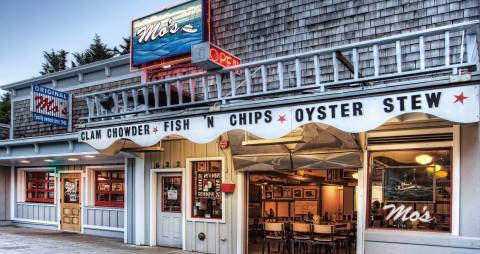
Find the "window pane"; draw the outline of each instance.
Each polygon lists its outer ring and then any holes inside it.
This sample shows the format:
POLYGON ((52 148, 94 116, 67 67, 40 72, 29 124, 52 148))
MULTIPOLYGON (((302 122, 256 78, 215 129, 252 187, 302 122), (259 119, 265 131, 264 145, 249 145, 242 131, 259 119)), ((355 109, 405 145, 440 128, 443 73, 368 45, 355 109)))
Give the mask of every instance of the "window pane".
POLYGON ((221 208, 222 204, 221 181, 221 161, 197 161, 192 163, 193 188, 192 209, 192 217, 211 218, 222 218, 222 212, 221 208))
POLYGON ((162 211, 165 212, 177 212, 175 213, 181 212, 181 199, 182 191, 181 176, 163 176, 162 179, 162 211))
POLYGON ((369 226, 375 228, 393 228, 398 229, 421 230, 450 231, 451 212, 451 151, 446 150, 431 150, 397 151, 375 152, 371 153, 370 190, 370 221, 369 226))

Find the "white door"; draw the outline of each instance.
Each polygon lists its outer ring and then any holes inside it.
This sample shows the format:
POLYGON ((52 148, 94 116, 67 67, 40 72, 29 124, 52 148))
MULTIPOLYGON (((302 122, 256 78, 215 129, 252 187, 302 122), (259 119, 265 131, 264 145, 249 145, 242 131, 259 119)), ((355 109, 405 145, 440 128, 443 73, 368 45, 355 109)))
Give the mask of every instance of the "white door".
POLYGON ((161 246, 182 248, 182 209, 183 211, 182 203, 182 178, 181 174, 158 174, 157 189, 157 210, 157 245, 161 246))

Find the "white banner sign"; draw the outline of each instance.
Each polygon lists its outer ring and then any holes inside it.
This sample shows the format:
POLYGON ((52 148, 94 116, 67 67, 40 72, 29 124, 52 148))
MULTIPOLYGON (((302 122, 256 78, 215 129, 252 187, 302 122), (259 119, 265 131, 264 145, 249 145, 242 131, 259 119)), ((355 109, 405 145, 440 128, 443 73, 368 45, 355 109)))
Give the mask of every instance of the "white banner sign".
POLYGON ((278 138, 286 135, 299 126, 309 123, 320 123, 332 126, 346 132, 357 133, 371 130, 381 125, 390 119, 406 113, 419 112, 428 114, 457 123, 473 123, 479 121, 479 85, 471 86, 446 88, 389 95, 309 104, 280 107, 238 112, 214 113, 201 116, 119 126, 81 131, 79 135, 79 141, 87 143, 96 149, 101 150, 108 148, 116 141, 128 139, 143 147, 148 147, 156 144, 163 138, 169 135, 178 135, 197 143, 208 143, 224 133, 237 129, 245 130, 258 137, 268 139, 278 138))

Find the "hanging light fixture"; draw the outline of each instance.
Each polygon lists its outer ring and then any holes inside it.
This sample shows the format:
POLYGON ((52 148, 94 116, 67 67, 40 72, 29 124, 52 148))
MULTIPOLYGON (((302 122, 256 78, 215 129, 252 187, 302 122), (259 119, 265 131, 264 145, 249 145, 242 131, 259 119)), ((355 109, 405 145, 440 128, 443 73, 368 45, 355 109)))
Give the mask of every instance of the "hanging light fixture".
POLYGON ((421 154, 423 155, 419 155, 415 158, 416 162, 422 165, 426 165, 432 162, 432 160, 433 160, 431 156, 426 154, 421 154))
POLYGON ((427 171, 428 173, 432 173, 440 171, 443 168, 439 165, 437 164, 433 164, 427 167, 427 171))
POLYGON ((358 173, 353 173, 352 176, 352 178, 357 179, 358 179, 358 173))
POLYGON ((442 170, 440 171, 439 171, 435 173, 437 178, 444 178, 448 176, 448 172, 447 172, 443 170, 442 170))
POLYGON ((298 175, 303 177, 305 173, 305 170, 304 169, 301 169, 297 170, 296 174, 297 172, 297 176, 298 175))

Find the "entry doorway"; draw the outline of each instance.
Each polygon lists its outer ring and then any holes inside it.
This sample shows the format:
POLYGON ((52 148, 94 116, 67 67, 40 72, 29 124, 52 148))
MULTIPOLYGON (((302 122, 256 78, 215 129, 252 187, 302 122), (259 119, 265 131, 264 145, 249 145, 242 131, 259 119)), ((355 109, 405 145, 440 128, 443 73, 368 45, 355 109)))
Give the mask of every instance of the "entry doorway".
POLYGON ((185 195, 184 190, 185 186, 184 169, 177 168, 171 169, 151 169, 151 186, 150 213, 151 226, 150 235, 150 246, 157 246, 177 248, 183 248, 185 235, 184 229, 185 225, 185 195))
POLYGON ((62 173, 60 179, 60 226, 61 230, 65 231, 76 232, 81 232, 81 173, 62 173))
POLYGON ((157 205, 159 206, 157 211, 157 245, 169 247, 182 248, 182 218, 183 220, 182 211, 183 207, 182 206, 182 175, 177 173, 173 174, 158 174, 157 185, 157 205))
MULTIPOLYGON (((338 248, 339 253, 356 253, 357 197, 358 174, 356 169, 332 169, 328 170, 316 169, 300 169, 287 171, 250 172, 247 177, 248 195, 247 201, 248 217, 248 254, 273 253, 288 253, 293 246, 295 253, 317 253, 318 249, 323 254, 338 248), (315 235, 315 229, 325 228, 331 228, 334 239, 331 243, 319 242, 315 244, 310 239, 311 235, 315 235), (305 242, 297 239, 306 238, 305 242)), ((318 232, 318 236, 324 236, 318 232)))

